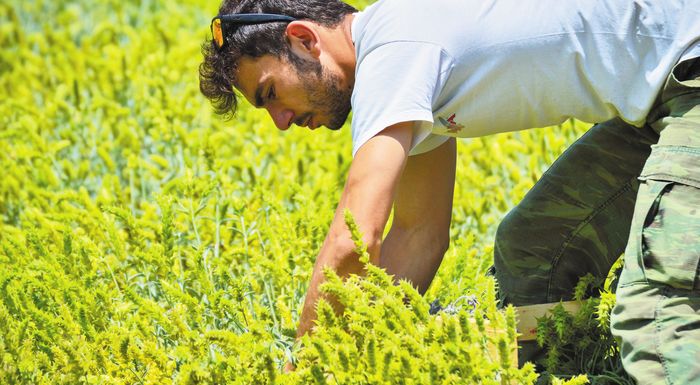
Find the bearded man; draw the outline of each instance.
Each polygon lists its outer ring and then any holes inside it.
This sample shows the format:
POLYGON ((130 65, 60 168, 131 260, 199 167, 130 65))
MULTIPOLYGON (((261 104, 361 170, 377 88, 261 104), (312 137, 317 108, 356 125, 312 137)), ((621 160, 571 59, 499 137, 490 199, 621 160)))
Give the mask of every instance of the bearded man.
MULTIPOLYGON (((700 12, 700 1, 586 0, 563 2, 555 0, 381 0, 360 12, 337 0, 225 0, 212 23, 212 38, 203 45, 204 61, 200 68, 200 88, 220 113, 234 114, 238 103, 237 91, 254 106, 266 109, 279 129, 286 130, 292 125, 340 129, 352 108, 353 159, 335 216, 317 258, 298 327, 298 337, 311 330, 324 265, 344 276, 363 272, 342 216, 345 209, 351 210, 363 234, 372 261, 397 277, 408 279, 423 294, 430 284, 448 247, 456 158, 455 137, 471 137, 559 124, 570 118, 596 123, 554 163, 523 200, 504 218, 496 234, 493 272, 498 281, 501 304, 528 305, 569 299, 579 277, 589 273, 603 278, 623 251, 626 257, 612 317, 612 331, 620 340, 624 367, 639 383, 700 384, 700 281, 697 274, 700 257, 700 12), (386 239, 381 237, 393 206, 394 218, 386 239)), ((520 361, 531 359, 534 348, 523 345, 520 361)))

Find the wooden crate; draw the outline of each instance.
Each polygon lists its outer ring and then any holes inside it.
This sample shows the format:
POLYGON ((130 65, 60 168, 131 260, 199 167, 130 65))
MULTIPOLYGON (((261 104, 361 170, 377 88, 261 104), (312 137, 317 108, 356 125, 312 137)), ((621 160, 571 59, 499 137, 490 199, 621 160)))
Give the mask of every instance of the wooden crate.
MULTIPOLYGON (((564 307, 565 310, 571 313, 576 313, 580 308, 582 304, 580 301, 564 301, 560 302, 515 307, 516 313, 516 330, 518 334, 517 341, 535 341, 537 333, 537 319, 547 315, 551 309, 560 304, 564 307)), ((506 332, 507 331, 491 327, 487 320, 486 325, 486 333, 495 336, 506 332)), ((511 356, 511 360, 516 366, 518 363, 517 346, 510 346, 511 356)), ((495 346, 489 346, 490 354, 494 357, 498 357, 498 348, 495 346)))
POLYGON ((570 313, 576 313, 582 305, 580 301, 567 301, 565 302, 549 303, 516 307, 518 341, 528 341, 536 339, 537 318, 540 318, 548 314, 551 309, 560 304, 570 313))
MULTIPOLYGON (((580 301, 567 301, 562 302, 532 305, 515 307, 516 313, 516 330, 518 334, 517 341, 532 341, 536 339, 537 318, 540 318, 548 314, 551 309, 560 304, 570 313, 574 313, 578 311, 582 305, 580 301)), ((488 320, 485 320, 485 328, 486 334, 496 337, 506 332, 506 330, 492 326, 488 320)), ((511 361, 516 365, 518 364, 517 349, 517 345, 510 346, 511 361)), ((495 358, 499 357, 498 346, 488 346, 490 356, 495 358)), ((471 322, 475 323, 476 321, 472 319, 471 322)))

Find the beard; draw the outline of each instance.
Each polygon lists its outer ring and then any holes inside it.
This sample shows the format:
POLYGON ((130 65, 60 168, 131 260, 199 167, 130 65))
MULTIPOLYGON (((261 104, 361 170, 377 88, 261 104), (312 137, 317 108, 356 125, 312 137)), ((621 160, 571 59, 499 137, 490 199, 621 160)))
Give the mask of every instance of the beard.
POLYGON ((321 115, 329 118, 329 121, 322 124, 332 130, 337 130, 341 128, 347 119, 351 108, 352 87, 341 88, 341 81, 340 76, 330 71, 317 61, 309 61, 301 59, 291 60, 302 83, 304 91, 308 97, 309 105, 310 109, 317 118, 321 115))

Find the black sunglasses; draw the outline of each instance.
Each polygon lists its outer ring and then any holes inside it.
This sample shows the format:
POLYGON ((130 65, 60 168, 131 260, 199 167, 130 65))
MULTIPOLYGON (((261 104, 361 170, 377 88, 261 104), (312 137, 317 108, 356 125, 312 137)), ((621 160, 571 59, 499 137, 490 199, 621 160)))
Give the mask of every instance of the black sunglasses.
POLYGON ((251 14, 234 14, 220 15, 213 18, 210 26, 213 39, 218 48, 220 48, 224 46, 226 42, 225 38, 226 34, 232 33, 242 25, 259 24, 273 22, 290 22, 296 20, 295 18, 284 15, 260 13, 253 13, 251 14))

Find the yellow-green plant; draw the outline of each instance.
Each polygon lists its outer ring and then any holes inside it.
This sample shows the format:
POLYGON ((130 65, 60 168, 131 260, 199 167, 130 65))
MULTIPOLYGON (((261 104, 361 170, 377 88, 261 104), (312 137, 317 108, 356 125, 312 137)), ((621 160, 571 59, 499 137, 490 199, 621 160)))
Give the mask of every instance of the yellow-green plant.
POLYGON ((297 375, 303 379, 301 383, 382 384, 445 384, 478 383, 489 384, 532 383, 537 377, 531 363, 518 370, 511 359, 515 343, 515 311, 510 306, 505 313, 496 310, 493 287, 486 293, 491 300, 476 308, 472 315, 466 308, 455 314, 428 315, 429 304, 408 282, 402 281, 397 285, 382 269, 371 264, 361 240, 361 235, 350 214, 346 212, 346 220, 357 246, 356 250, 365 266, 365 277, 353 276, 343 281, 330 269, 325 270, 326 282, 321 286, 324 292, 334 295, 346 310, 338 317, 329 304, 321 299, 318 305, 318 320, 313 335, 302 338, 302 343, 306 348, 299 352, 297 375), (503 333, 489 333, 488 330, 499 330, 503 333), (499 349, 489 349, 490 345, 499 349))
POLYGON ((537 331, 537 343, 545 348, 546 354, 541 364, 547 372, 563 376, 573 376, 578 373, 591 373, 587 378, 594 384, 633 384, 635 383, 623 370, 620 364, 619 350, 615 341, 610 333, 610 314, 615 303, 614 282, 618 276, 622 261, 621 257, 615 264, 606 280, 598 279, 589 274, 581 278, 575 289, 574 299, 582 302, 581 308, 573 314, 569 313, 560 305, 553 308, 550 313, 538 320, 537 331), (593 298, 588 296, 594 294, 593 298))
POLYGON ((354 277, 342 282, 329 271, 327 290, 345 298, 346 312, 336 316, 322 302, 317 333, 295 345, 294 333, 315 257, 329 224, 351 160, 348 131, 309 134, 296 129, 281 135, 261 112, 243 106, 235 122, 218 120, 198 90, 197 75, 201 45, 218 4, 200 1, 116 0, 18 1, 0 2, 0 287, 0 384, 202 384, 401 383, 487 383, 507 379, 530 381, 534 373, 528 368, 518 370, 503 352, 513 338, 512 314, 495 311, 492 282, 484 274, 491 261, 493 232, 503 213, 520 199, 544 169, 586 126, 575 121, 551 128, 461 141, 450 248, 428 293, 422 298, 406 283, 391 286, 383 272, 369 264, 367 278, 354 277), (427 316, 427 301, 451 302, 467 293, 474 295, 481 305, 473 316, 464 312, 427 316), (483 334, 482 319, 507 326, 508 333, 494 339, 483 334), (299 363, 299 371, 285 375, 280 369, 291 358, 299 363), (499 353, 483 350, 494 343, 499 353))

